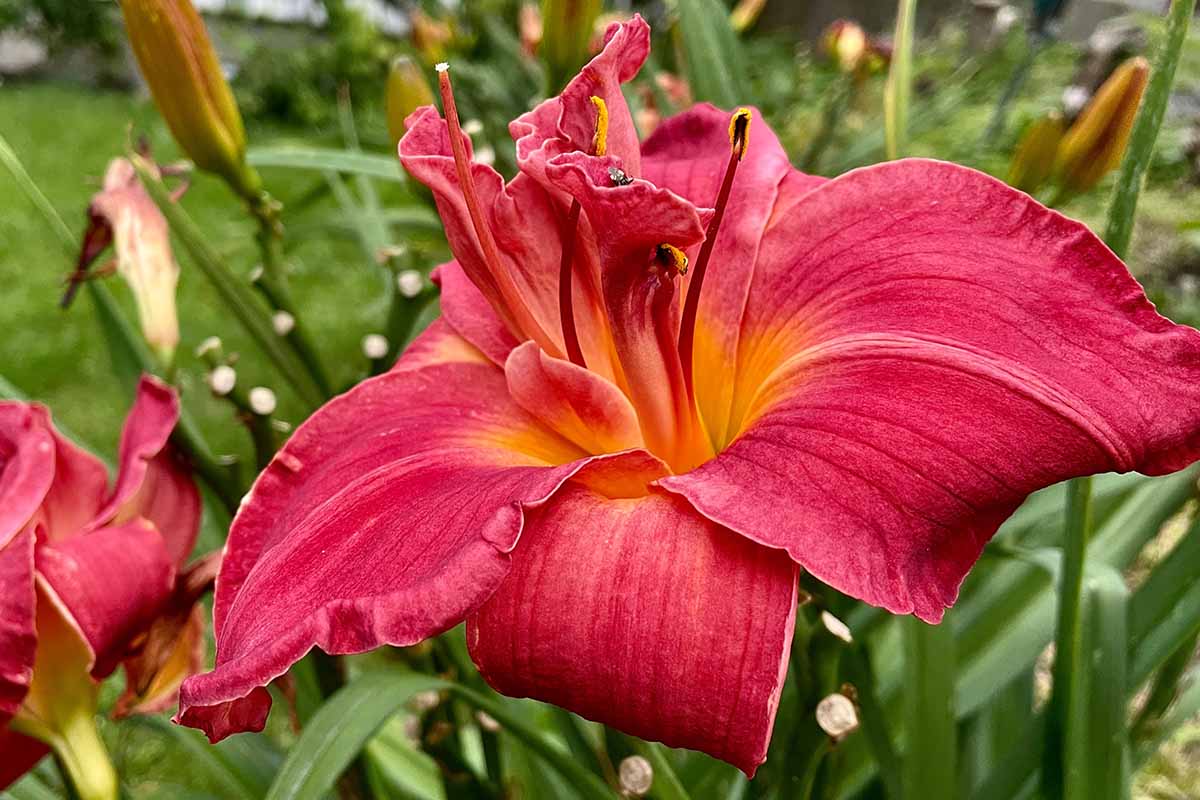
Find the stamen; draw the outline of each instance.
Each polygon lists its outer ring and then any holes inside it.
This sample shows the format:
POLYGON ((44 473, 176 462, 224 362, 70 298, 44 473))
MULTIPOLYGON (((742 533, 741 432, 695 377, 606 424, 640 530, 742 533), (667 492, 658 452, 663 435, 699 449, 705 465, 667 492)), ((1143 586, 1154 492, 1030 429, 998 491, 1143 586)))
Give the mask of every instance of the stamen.
POLYGON ((591 96, 590 100, 597 109, 597 120, 596 129, 593 140, 593 155, 602 157, 606 155, 607 139, 609 124, 609 113, 605 101, 597 96, 591 96))
POLYGON ((751 113, 748 108, 738 108, 731 117, 729 128, 731 152, 724 176, 716 198, 714 214, 710 222, 696 262, 694 275, 689 286, 682 314, 678 343, 678 348, 689 398, 694 404, 695 398, 693 367, 695 328, 700 298, 707 265, 712 253, 728 201, 737 167, 748 150, 751 113))
POLYGON ((503 268, 495 238, 482 213, 477 191, 471 171, 471 163, 466 151, 465 136, 461 127, 449 74, 449 64, 443 61, 434 67, 438 73, 440 92, 456 169, 467 210, 482 250, 485 263, 511 317, 508 321, 518 339, 527 336, 536 339, 545 350, 556 350, 529 311, 511 277, 503 268))
MULTIPOLYGON (((568 357, 572 363, 587 368, 579 340, 574 318, 572 285, 573 273, 573 261, 578 223, 581 212, 581 206, 578 200, 573 200, 565 224, 559 279, 559 298, 560 320, 564 342, 568 357)), ((597 111, 597 121, 592 145, 593 155, 602 156, 606 155, 609 115, 605 101, 596 95, 590 98, 597 111)))
POLYGON ((655 256, 657 261, 671 272, 678 275, 686 275, 689 261, 685 253, 681 249, 666 243, 657 245, 655 256))

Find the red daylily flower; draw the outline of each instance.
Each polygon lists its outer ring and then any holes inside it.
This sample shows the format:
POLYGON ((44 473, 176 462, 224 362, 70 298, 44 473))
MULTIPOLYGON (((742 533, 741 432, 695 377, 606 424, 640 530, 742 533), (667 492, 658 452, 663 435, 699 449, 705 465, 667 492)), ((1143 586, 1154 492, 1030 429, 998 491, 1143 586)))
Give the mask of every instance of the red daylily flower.
POLYGON ((178 571, 192 549, 198 531, 200 506, 197 490, 166 444, 179 414, 176 392, 152 377, 144 377, 121 436, 118 477, 110 490, 107 470, 99 460, 72 444, 55 429, 47 409, 37 404, 0 401, 0 753, 0 788, 15 780, 47 752, 45 741, 59 739, 72 747, 72 725, 94 714, 97 682, 125 663, 128 687, 117 705, 124 713, 160 711, 172 704, 183 676, 200 669, 203 653, 203 620, 192 606, 172 625, 159 621, 174 619, 178 571), (145 641, 150 630, 170 628, 170 645, 150 651, 145 641))
POLYGON ((429 107, 413 113, 399 151, 406 169, 433 190, 456 260, 439 268, 443 313, 391 370, 331 402, 300 427, 256 484, 232 529, 216 594, 217 668, 183 684, 180 720, 217 738, 264 725, 270 701, 264 687, 314 646, 336 654, 414 643, 466 620, 470 653, 487 681, 504 694, 536 697, 645 738, 706 751, 752 773, 765 757, 792 638, 798 567, 857 599, 938 621, 989 537, 1030 492, 1072 476, 1109 470, 1165 473, 1200 456, 1200 334, 1160 317, 1120 261, 1088 230, 979 172, 946 163, 912 159, 862 169, 829 181, 798 173, 756 111, 727 114, 704 104, 667 122, 640 144, 620 91, 649 53, 649 28, 637 17, 610 30, 605 48, 563 92, 512 123, 521 172, 507 184, 492 168, 471 162, 443 75, 448 122, 429 107))

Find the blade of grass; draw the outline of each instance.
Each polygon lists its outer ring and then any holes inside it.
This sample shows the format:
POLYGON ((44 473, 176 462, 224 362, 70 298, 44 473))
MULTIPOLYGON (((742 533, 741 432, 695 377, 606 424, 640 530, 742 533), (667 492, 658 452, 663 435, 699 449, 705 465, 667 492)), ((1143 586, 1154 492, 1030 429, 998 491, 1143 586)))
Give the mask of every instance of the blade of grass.
POLYGON ((1050 797, 1062 797, 1069 786, 1067 748, 1072 736, 1084 733, 1074 729, 1071 723, 1074 716, 1072 703, 1082 696, 1076 683, 1083 680, 1084 661, 1080 613, 1084 566, 1090 530, 1091 478, 1085 477, 1072 480, 1067 487, 1068 494, 1058 589, 1058 606, 1052 692, 1048 707, 1045 749, 1043 756, 1042 783, 1044 793, 1050 797))
POLYGON ((911 102, 914 32, 916 0, 899 0, 894 37, 894 50, 885 89, 885 133, 886 153, 889 160, 900 158, 907 153, 909 113, 911 102))
POLYGON ((953 692, 947 690, 955 681, 955 645, 952 629, 947 625, 930 625, 911 616, 901 621, 905 643, 905 696, 906 744, 902 766, 902 789, 905 800, 953 800, 957 795, 957 734, 953 692))
POLYGON ((332 170, 344 174, 365 176, 405 184, 407 178, 394 155, 388 156, 335 149, 303 146, 282 145, 251 148, 247 154, 247 162, 254 167, 275 167, 323 172, 332 170))
POLYGON ((1107 567, 1089 567, 1085 582, 1082 626, 1084 659, 1078 685, 1082 695, 1072 699, 1072 730, 1076 732, 1067 748, 1067 800, 1122 800, 1128 785, 1128 759, 1126 728, 1128 591, 1119 572, 1107 567))
POLYGON ((843 669, 848 679, 855 687, 860 717, 860 727, 868 743, 872 755, 875 759, 887 799, 898 800, 902 797, 900 760, 894 747, 886 716, 877 695, 874 673, 869 653, 865 645, 857 640, 843 659, 843 669))
POLYGON ((678 11, 678 27, 684 59, 685 73, 696 100, 709 102, 728 110, 750 100, 743 85, 743 68, 740 42, 729 23, 727 11, 719 0, 676 0, 678 11))

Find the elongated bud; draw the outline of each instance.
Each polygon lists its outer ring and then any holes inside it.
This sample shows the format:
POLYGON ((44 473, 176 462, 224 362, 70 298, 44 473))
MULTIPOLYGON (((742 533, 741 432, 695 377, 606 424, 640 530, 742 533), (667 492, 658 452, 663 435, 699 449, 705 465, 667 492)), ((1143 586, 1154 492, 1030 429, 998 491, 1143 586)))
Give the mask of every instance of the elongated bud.
POLYGON ((260 179, 245 163, 246 143, 243 122, 202 20, 190 0, 120 0, 130 42, 155 103, 179 145, 198 168, 221 176, 243 197, 253 200, 261 191, 260 179))
POLYGON ((731 12, 729 18, 730 24, 735 32, 741 33, 753 26, 766 6, 766 0, 740 0, 731 12))
POLYGON ((386 86, 386 111, 388 130, 394 152, 406 131, 405 120, 417 108, 435 103, 434 94, 420 67, 407 56, 399 56, 392 62, 386 86))
POLYGON ((172 253, 168 223, 143 187, 131 162, 123 157, 110 161, 106 171, 102 190, 93 197, 88 214, 89 225, 76 274, 82 275, 99 252, 92 244, 101 241, 111 241, 115 250, 117 272, 129 286, 134 297, 144 338, 165 366, 171 363, 180 338, 176 302, 176 290, 180 269, 172 253))
POLYGON ((601 0, 542 0, 541 6, 543 27, 543 36, 539 52, 549 68, 552 93, 557 93, 588 59, 589 45, 595 22, 601 10, 601 0))
POLYGON ((544 32, 540 9, 535 3, 527 2, 522 4, 518 12, 518 30, 522 48, 526 55, 535 57, 543 39, 544 32))
POLYGON ((1123 62, 1103 84, 1065 135, 1059 147, 1055 172, 1065 193, 1081 193, 1093 188, 1105 175, 1119 165, 1128 143, 1135 117, 1148 81, 1149 65, 1145 58, 1137 57, 1123 62))
POLYGON ((447 48, 455 34, 447 22, 433 18, 419 8, 415 8, 410 14, 409 18, 411 30, 410 36, 413 45, 427 63, 437 63, 443 61, 447 54, 447 48))
POLYGON ((1044 116, 1034 121, 1025 132, 1013 156, 1007 180, 1009 184, 1016 188, 1031 194, 1039 189, 1048 179, 1054 170, 1058 149, 1065 133, 1065 123, 1061 114, 1055 112, 1044 116))
POLYGON ((843 19, 831 23, 826 29, 821 40, 821 49, 841 72, 848 74, 856 71, 868 53, 868 41, 864 30, 855 22, 843 19))

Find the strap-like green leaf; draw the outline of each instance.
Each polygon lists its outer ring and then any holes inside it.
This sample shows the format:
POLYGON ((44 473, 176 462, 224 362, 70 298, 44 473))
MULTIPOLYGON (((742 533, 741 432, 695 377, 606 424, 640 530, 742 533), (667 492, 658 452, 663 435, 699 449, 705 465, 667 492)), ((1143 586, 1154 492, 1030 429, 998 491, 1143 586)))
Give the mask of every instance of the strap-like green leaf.
POLYGON ((436 677, 417 673, 372 669, 364 673, 331 696, 307 723, 300 737, 290 750, 267 796, 267 800, 315 800, 323 796, 372 737, 409 697, 420 691, 448 691, 490 715, 510 734, 554 769, 587 800, 611 800, 613 795, 599 778, 579 765, 566 753, 546 740, 544 736, 508 710, 502 702, 436 677))
POLYGON ((707 101, 727 110, 750 101, 744 86, 741 45, 729 22, 727 11, 719 0, 677 0, 678 14, 678 31, 686 76, 696 101, 707 101))
POLYGON ((406 176, 395 156, 391 156, 329 148, 294 145, 283 145, 251 148, 247 154, 247 161, 254 167, 278 167, 326 172, 332 171, 344 174, 366 176, 401 183, 406 182, 406 176))

